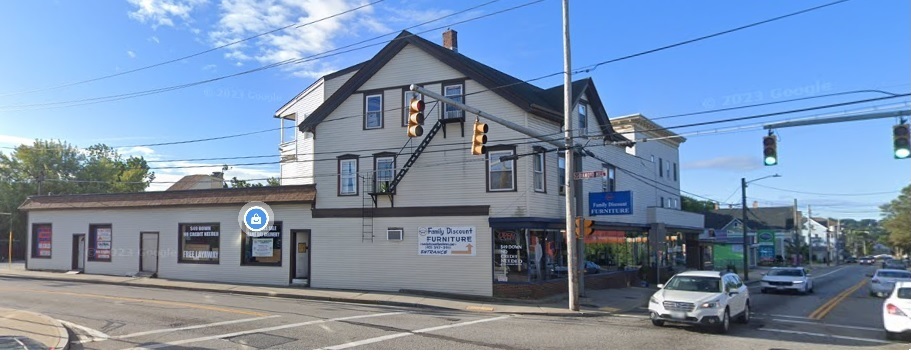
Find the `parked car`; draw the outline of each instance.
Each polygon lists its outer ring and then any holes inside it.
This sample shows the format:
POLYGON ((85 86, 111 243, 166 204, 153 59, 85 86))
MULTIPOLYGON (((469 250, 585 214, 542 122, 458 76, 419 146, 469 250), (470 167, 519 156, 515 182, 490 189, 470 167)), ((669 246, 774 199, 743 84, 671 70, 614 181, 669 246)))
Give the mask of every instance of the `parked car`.
POLYGON ((896 283, 901 282, 911 281, 911 272, 905 270, 883 269, 878 269, 872 276, 868 274, 871 278, 869 288, 869 292, 871 296, 885 296, 891 293, 896 283))
POLYGON ((904 261, 895 259, 888 259, 890 260, 885 260, 882 264, 882 268, 885 269, 892 269, 905 270, 907 269, 907 265, 904 261))
POLYGON ((767 293, 773 291, 791 291, 803 294, 812 293, 814 289, 813 282, 809 275, 803 267, 774 267, 761 278, 761 293, 767 293))
POLYGON ((845 258, 845 263, 857 263, 858 261, 859 260, 855 257, 852 256, 850 257, 845 258))
POLYGON ((49 348, 40 342, 28 337, 22 336, 0 336, 0 350, 48 350, 49 348))
POLYGON ((907 315, 911 313, 911 282, 900 282, 895 284, 895 288, 884 302, 882 308, 883 325, 888 339, 897 339, 899 335, 911 330, 911 318, 907 315))
POLYGON ((861 257, 858 262, 862 265, 872 265, 876 262, 875 261, 874 257, 870 256, 863 256, 865 257, 861 257))
POLYGON ((595 263, 591 261, 585 261, 585 274, 595 274, 600 273, 601 269, 601 267, 595 263))
POLYGON ((666 285, 658 284, 659 291, 649 299, 649 309, 651 322, 656 326, 662 326, 667 322, 672 322, 709 327, 718 333, 725 333, 729 330, 731 317, 742 323, 747 323, 750 318, 750 298, 748 289, 737 274, 712 271, 686 271, 672 277, 666 285))

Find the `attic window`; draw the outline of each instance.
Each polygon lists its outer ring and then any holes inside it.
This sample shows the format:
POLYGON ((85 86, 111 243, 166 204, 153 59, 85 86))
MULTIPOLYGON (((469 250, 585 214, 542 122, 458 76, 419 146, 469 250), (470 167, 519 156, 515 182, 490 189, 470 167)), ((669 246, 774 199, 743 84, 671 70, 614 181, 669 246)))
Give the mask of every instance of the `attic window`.
MULTIPOLYGON (((455 84, 445 85, 443 88, 443 95, 447 98, 452 99, 461 103, 464 103, 464 93, 463 84, 455 84)), ((444 114, 443 119, 464 119, 464 111, 453 105, 447 104, 444 103, 443 115, 444 114)))

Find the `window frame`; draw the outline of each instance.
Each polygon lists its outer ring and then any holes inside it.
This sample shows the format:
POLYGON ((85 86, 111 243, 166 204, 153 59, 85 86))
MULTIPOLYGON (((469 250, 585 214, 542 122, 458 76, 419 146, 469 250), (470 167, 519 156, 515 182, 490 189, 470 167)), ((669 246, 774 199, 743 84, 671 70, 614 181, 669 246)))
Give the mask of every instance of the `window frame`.
POLYGON ((533 187, 535 192, 543 193, 547 193, 546 180, 547 182, 546 163, 546 152, 545 148, 538 146, 533 146, 534 155, 533 156, 533 164, 532 168, 533 176, 533 187), (538 179, 540 175, 541 188, 538 188, 538 179), (540 163, 540 170, 537 169, 540 163))
POLYGON ((380 160, 391 159, 392 165, 392 170, 391 177, 388 181, 391 183, 395 178, 396 174, 396 154, 391 152, 383 152, 374 154, 373 158, 374 182, 374 192, 380 192, 379 184, 380 186, 379 171, 378 165, 380 160))
POLYGON ((663 169, 664 163, 663 158, 661 158, 659 157, 658 167, 659 177, 664 177, 663 169))
POLYGON ((678 166, 676 162, 674 162, 673 165, 673 179, 675 182, 678 181, 678 166))
POLYGON ((589 113, 588 105, 588 101, 580 100, 578 105, 576 109, 577 119, 576 123, 578 124, 577 129, 579 136, 588 136, 588 111, 589 113))
POLYGON ((31 258, 38 259, 51 259, 54 253, 53 248, 54 239, 53 234, 53 227, 52 223, 32 223, 31 236, 31 258), (50 230, 50 248, 47 248, 49 255, 44 256, 40 254, 40 250, 38 247, 38 228, 43 226, 47 226, 50 230))
POLYGON ((607 192, 615 192, 617 187, 617 182, 616 178, 617 174, 616 172, 617 170, 616 166, 609 163, 602 163, 602 169, 605 173, 605 175, 602 179, 602 191, 607 192))
POLYGON ((516 159, 505 162, 499 162, 497 159, 496 163, 508 163, 508 168, 511 172, 511 188, 507 189, 491 189, 491 167, 493 160, 491 157, 492 154, 503 154, 503 152, 508 152, 508 155, 516 155, 516 146, 497 146, 489 148, 486 155, 487 159, 485 170, 486 189, 488 193, 503 192, 517 192, 517 186, 516 159))
POLYGON ((368 130, 383 129, 384 125, 384 113, 383 109, 384 105, 384 96, 382 91, 375 91, 373 92, 365 92, 363 95, 363 110, 364 114, 363 125, 363 130, 368 130), (369 118, 368 114, 372 112, 369 108, 369 102, 372 97, 379 97, 379 109, 380 110, 376 111, 379 115, 379 126, 369 126, 369 118))
POLYGON ((186 223, 178 223, 178 228, 177 235, 178 247, 177 262, 180 264, 195 264, 216 265, 220 265, 220 258, 222 248, 221 241, 221 233, 220 222, 188 222, 186 223), (185 259, 183 255, 184 247, 184 226, 204 226, 202 225, 208 226, 215 225, 218 229, 219 234, 218 237, 218 257, 213 261, 204 261, 189 259, 185 259))
POLYGON ((89 229, 86 240, 86 255, 87 253, 86 261, 93 262, 111 262, 113 257, 113 229, 112 224, 89 224, 89 229), (110 249, 106 249, 111 252, 106 260, 103 258, 99 259, 97 255, 98 247, 97 233, 99 229, 111 229, 111 234, 110 249))
POLYGON ((566 191, 565 192, 566 180, 566 159, 564 155, 557 151, 558 157, 557 165, 558 191, 558 195, 565 195, 566 191), (563 164, 561 168, 561 160, 563 164))
MULTIPOLYGON (((447 88, 452 87, 458 86, 460 89, 460 93, 458 96, 462 104, 466 104, 466 87, 464 79, 459 81, 449 81, 441 83, 441 95, 447 98, 453 99, 454 96, 447 95, 446 92, 447 88)), ((453 110, 461 112, 461 116, 455 117, 448 117, 447 112, 450 105, 444 102, 440 111, 441 116, 441 120, 464 120, 466 116, 465 111, 461 109, 455 109, 453 110)))
POLYGON ((337 157, 337 169, 338 174, 337 177, 337 196, 359 196, 359 185, 358 181, 359 165, 359 156, 355 155, 345 155, 337 157), (353 193, 343 193, 342 181, 344 173, 342 168, 343 162, 354 160, 354 170, 353 174, 354 180, 354 189, 353 193))
MULTIPOLYGON (((243 266, 268 267, 282 267, 284 253, 285 243, 283 240, 284 235, 283 222, 281 221, 275 221, 272 226, 277 228, 278 236, 276 237, 268 237, 273 239, 273 253, 275 248, 275 239, 277 239, 280 244, 278 248, 279 252, 278 257, 278 262, 251 262, 247 260, 246 253, 247 247, 246 242, 248 238, 264 238, 262 237, 250 237, 244 229, 241 229, 240 260, 240 265, 243 266)), ((252 253, 252 240, 251 243, 251 258, 253 258, 252 253)), ((265 233, 272 233, 271 229, 270 231, 265 233)))

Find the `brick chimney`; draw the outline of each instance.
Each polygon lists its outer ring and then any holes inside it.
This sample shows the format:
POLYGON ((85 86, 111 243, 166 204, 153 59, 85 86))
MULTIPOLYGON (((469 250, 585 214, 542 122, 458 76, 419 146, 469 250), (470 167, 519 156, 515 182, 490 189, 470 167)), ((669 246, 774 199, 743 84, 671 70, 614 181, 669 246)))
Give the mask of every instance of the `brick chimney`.
POLYGON ((443 34, 443 45, 444 47, 458 53, 458 48, 457 33, 455 30, 447 29, 443 34))

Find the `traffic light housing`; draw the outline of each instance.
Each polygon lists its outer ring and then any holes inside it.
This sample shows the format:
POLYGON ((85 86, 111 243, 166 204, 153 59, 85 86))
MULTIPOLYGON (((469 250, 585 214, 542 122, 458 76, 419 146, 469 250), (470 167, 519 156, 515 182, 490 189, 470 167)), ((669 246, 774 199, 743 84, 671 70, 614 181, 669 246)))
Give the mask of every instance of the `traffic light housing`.
POLYGON ((777 145, 776 136, 772 135, 767 136, 763 137, 763 156, 764 154, 763 162, 765 166, 773 166, 778 164, 777 153, 777 145))
POLYGON ((409 105, 409 111, 407 131, 408 137, 420 137, 423 133, 423 129, 422 125, 424 124, 425 117, 423 112, 425 107, 423 100, 416 98, 412 98, 409 105))
POLYGON ((905 159, 911 157, 911 130, 909 130, 909 124, 901 124, 893 126, 894 154, 894 159, 905 159))
POLYGON ((487 142, 487 136, 485 135, 488 131, 488 125, 479 121, 475 121, 473 131, 471 151, 472 155, 482 155, 487 153, 487 149, 485 145, 487 142))
POLYGON ((579 238, 584 238, 585 236, 589 236, 593 234, 594 230, 593 228, 594 222, 593 220, 582 218, 584 217, 575 217, 575 235, 579 238))

